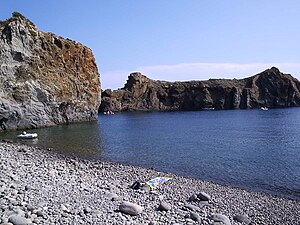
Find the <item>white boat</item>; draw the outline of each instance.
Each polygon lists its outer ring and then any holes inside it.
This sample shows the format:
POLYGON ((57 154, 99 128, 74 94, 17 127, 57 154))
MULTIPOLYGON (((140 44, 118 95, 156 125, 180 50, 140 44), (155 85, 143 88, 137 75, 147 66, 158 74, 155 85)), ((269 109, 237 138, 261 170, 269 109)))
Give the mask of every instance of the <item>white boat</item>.
POLYGON ((215 108, 213 107, 204 107, 206 108, 202 108, 202 110, 215 110, 215 108))
POLYGON ((265 111, 269 109, 266 107, 262 107, 259 109, 265 111))
POLYGON ((27 133, 24 131, 23 133, 17 136, 17 138, 22 139, 33 139, 38 137, 37 133, 27 133))
POLYGON ((112 111, 107 111, 102 113, 105 115, 114 115, 114 112, 112 111))

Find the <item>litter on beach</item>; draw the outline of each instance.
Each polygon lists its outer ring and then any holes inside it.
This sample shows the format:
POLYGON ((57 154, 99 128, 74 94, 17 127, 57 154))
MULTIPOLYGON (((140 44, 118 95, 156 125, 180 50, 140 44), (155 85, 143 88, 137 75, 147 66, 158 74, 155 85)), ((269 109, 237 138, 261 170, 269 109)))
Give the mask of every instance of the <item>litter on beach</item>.
POLYGON ((155 178, 154 178, 146 182, 147 185, 150 186, 151 189, 156 189, 158 186, 159 185, 173 178, 167 177, 157 177, 155 178))

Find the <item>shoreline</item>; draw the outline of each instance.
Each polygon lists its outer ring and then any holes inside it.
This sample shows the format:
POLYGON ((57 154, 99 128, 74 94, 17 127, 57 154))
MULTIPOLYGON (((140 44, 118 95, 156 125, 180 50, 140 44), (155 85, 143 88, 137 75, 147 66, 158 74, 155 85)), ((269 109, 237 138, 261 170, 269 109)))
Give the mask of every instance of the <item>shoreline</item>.
POLYGON ((180 176, 165 172, 112 162, 102 161, 89 161, 73 156, 67 156, 41 148, 20 144, 0 143, 0 173, 0 218, 2 223, 13 222, 12 217, 24 218, 28 223, 39 224, 163 224, 218 224, 216 214, 225 216, 230 221, 224 221, 224 224, 253 224, 290 224, 296 225, 300 224, 300 201, 276 196, 266 193, 250 191, 226 185, 222 185, 193 178, 180 176), (160 185, 159 189, 151 190, 147 188, 136 190, 129 187, 136 181, 144 182, 158 176, 173 177, 170 181, 160 185), (139 205, 144 209, 136 216, 132 216, 119 211, 122 201, 128 201, 139 205), (191 200, 191 196, 204 192, 210 196, 209 201, 191 200), (161 202, 167 204, 171 208, 165 211, 157 210, 161 202), (247 215, 248 220, 243 223, 237 222, 237 216, 247 215))

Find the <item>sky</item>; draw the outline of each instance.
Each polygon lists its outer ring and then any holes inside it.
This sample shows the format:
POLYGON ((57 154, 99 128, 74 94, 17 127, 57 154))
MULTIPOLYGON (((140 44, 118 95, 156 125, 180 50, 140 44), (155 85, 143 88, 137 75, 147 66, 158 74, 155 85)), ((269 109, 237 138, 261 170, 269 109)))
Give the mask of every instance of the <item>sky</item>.
POLYGON ((95 57, 99 70, 102 89, 115 89, 123 87, 130 73, 138 71, 155 80, 177 81, 190 80, 205 80, 211 78, 241 78, 253 75, 273 66, 277 67, 283 72, 292 74, 296 78, 300 79, 300 0, 172 0, 87 0, 83 1, 75 0, 0 0, 0 20, 9 19, 13 11, 18 11, 37 25, 40 30, 53 33, 79 42, 91 48, 95 57))

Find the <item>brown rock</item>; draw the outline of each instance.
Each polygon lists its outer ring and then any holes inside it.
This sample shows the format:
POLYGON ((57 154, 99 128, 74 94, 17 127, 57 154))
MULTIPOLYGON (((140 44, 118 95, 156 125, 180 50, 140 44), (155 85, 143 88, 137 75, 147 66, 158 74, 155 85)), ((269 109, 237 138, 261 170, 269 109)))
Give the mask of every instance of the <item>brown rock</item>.
POLYGON ((0 61, 1 65, 0 76, 0 125, 1 129, 33 128, 80 121, 97 119, 97 114, 101 98, 99 76, 98 70, 91 50, 81 44, 74 41, 57 36, 51 33, 45 33, 39 30, 34 24, 19 13, 14 13, 12 18, 0 23, 0 61))

